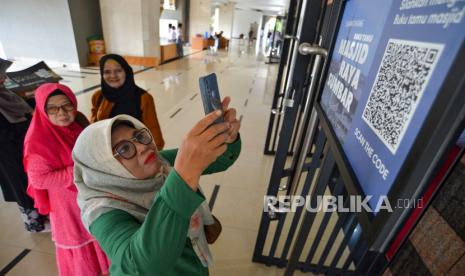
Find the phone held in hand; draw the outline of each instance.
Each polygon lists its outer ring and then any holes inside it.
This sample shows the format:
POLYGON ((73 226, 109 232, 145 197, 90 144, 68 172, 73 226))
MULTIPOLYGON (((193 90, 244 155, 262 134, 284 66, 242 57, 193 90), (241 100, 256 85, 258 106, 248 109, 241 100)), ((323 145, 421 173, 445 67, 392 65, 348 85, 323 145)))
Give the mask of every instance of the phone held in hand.
MULTIPOLYGON (((221 110, 223 113, 222 107, 217 80, 216 74, 213 73, 206 76, 199 78, 200 93, 202 98, 205 114, 208 114, 216 110, 221 110)), ((222 116, 215 120, 215 123, 221 123, 225 121, 222 116)))

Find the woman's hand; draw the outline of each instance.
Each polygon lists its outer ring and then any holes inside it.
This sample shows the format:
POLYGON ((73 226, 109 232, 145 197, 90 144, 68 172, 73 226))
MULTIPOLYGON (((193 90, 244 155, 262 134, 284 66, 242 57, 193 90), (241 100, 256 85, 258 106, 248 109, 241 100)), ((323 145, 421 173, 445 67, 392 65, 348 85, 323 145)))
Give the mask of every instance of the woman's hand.
POLYGON ((227 145, 225 144, 230 138, 229 131, 231 128, 231 124, 227 122, 219 124, 213 124, 216 119, 222 115, 221 111, 216 111, 209 114, 197 123, 188 133, 183 140, 179 148, 175 162, 174 167, 177 172, 186 183, 195 191, 198 186, 199 179, 204 170, 220 156, 226 151, 227 145))
POLYGON ((224 114, 224 120, 225 122, 230 124, 231 126, 228 131, 228 138, 225 143, 232 143, 236 141, 237 137, 240 127, 240 122, 236 117, 236 109, 232 108, 228 109, 228 107, 231 101, 231 97, 225 97, 222 102, 222 106, 224 114))

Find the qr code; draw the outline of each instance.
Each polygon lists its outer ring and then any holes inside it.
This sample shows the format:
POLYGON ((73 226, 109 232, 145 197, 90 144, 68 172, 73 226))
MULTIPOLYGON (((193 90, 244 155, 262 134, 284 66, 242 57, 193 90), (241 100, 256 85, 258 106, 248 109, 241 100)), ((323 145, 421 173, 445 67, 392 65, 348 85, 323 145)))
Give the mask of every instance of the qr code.
POLYGON ((423 95, 435 66, 441 54, 444 45, 414 41, 390 39, 385 50, 379 69, 362 116, 364 120, 394 155, 397 150, 399 145, 408 127, 418 105, 423 95))

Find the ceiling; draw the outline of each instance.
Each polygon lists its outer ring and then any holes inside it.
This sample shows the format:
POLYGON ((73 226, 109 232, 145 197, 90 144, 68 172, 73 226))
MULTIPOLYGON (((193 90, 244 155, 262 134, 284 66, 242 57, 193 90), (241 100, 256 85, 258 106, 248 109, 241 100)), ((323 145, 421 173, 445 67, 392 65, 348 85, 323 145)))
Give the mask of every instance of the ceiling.
POLYGON ((212 0, 213 5, 219 5, 227 3, 232 2, 236 4, 236 8, 247 10, 259 10, 266 14, 272 14, 276 15, 282 13, 286 8, 287 4, 290 0, 212 0))

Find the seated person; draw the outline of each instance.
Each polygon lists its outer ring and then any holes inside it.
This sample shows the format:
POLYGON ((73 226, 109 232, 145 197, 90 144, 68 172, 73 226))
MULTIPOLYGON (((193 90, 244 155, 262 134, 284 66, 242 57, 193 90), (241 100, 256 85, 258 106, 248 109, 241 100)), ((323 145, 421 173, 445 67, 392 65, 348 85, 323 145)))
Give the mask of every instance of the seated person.
POLYGON ((115 54, 110 54, 100 58, 101 89, 95 92, 92 97, 91 123, 101 120, 111 118, 117 115, 124 114, 132 116, 141 121, 147 126, 154 136, 156 146, 160 151, 164 146, 164 142, 156 111, 153 97, 146 91, 139 87, 135 83, 133 70, 123 57, 115 54))
POLYGON ((111 260, 110 275, 208 275, 208 266, 212 264, 212 258, 207 242, 209 232, 204 230, 204 225, 211 225, 215 223, 204 197, 199 188, 200 175, 224 171, 235 162, 240 152, 241 142, 238 133, 241 124, 236 118, 236 110, 227 108, 230 98, 223 100, 224 123, 212 124, 218 117, 222 116, 220 110, 210 113, 196 124, 187 134, 178 149, 158 151, 148 130, 141 122, 127 115, 121 115, 92 124, 82 132, 73 150, 73 158, 75 162, 75 181, 78 188, 78 203, 82 212, 82 220, 84 224, 96 238, 111 260))

